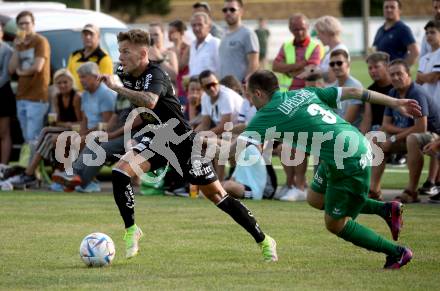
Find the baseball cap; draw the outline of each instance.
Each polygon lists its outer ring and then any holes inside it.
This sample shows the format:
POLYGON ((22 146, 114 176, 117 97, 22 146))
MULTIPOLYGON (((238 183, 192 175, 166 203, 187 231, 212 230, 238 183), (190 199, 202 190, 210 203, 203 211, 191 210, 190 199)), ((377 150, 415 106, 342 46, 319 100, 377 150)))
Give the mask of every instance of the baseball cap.
POLYGON ((191 7, 195 8, 199 8, 202 7, 206 9, 209 13, 211 10, 209 4, 206 2, 197 2, 191 7))
POLYGON ((99 34, 100 30, 96 25, 92 24, 87 24, 83 27, 82 32, 87 31, 88 31, 95 34, 99 34))

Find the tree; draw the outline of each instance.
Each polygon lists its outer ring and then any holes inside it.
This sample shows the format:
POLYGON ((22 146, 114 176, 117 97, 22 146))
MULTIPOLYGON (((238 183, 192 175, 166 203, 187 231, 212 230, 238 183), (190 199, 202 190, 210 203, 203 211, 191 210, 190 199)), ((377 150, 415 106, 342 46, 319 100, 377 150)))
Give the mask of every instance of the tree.
POLYGON ((102 6, 110 11, 117 11, 127 13, 130 17, 130 21, 134 21, 136 17, 137 17, 143 14, 157 14, 164 15, 170 13, 170 0, 126 0, 122 1, 118 0, 104 0, 102 6))
MULTIPOLYGON (((361 17, 362 15, 362 1, 364 0, 343 0, 341 4, 342 15, 345 17, 361 17)), ((370 2, 370 16, 382 16, 383 14, 382 8, 383 2, 383 0, 369 0, 370 2)))

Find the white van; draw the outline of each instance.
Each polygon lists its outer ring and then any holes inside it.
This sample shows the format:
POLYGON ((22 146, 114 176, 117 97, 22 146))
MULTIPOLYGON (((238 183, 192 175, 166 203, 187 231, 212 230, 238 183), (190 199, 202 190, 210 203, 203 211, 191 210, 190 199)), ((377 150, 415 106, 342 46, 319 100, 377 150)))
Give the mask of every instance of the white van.
POLYGON ((118 62, 119 55, 116 36, 118 32, 128 30, 127 25, 113 17, 102 13, 89 10, 67 8, 65 4, 52 2, 0 2, 0 14, 10 18, 5 28, 6 32, 16 29, 15 22, 15 18, 21 11, 26 10, 30 11, 34 14, 36 31, 46 37, 50 43, 51 51, 51 69, 52 73, 58 69, 66 66, 70 53, 83 47, 81 36, 81 31, 84 26, 89 23, 97 25, 101 31, 101 47, 108 52, 115 63, 118 62))

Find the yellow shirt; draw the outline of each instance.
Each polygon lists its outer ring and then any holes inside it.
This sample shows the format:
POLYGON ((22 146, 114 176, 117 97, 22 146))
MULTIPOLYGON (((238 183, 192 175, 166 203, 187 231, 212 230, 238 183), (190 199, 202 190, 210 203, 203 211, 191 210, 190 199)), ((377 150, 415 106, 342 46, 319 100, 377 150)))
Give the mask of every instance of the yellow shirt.
POLYGON ((109 75, 113 74, 113 63, 111 57, 103 50, 99 47, 91 54, 87 57, 84 56, 84 49, 77 50, 70 55, 68 62, 67 68, 72 74, 74 78, 76 89, 80 92, 84 90, 80 82, 79 77, 77 73, 77 69, 83 64, 87 62, 94 62, 98 65, 100 73, 105 74, 109 74, 109 75))

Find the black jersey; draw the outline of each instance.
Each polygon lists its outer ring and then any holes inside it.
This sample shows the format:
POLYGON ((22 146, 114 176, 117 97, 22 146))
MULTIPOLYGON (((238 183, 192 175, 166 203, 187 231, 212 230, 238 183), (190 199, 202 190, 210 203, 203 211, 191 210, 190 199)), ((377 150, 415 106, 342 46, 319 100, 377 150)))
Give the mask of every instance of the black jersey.
MULTIPOLYGON (((159 117, 160 121, 159 121, 151 114, 143 113, 141 117, 145 124, 153 124, 166 123, 170 118, 175 118, 180 122, 175 128, 176 134, 181 135, 192 130, 190 126, 184 118, 182 111, 182 107, 175 95, 175 92, 168 74, 166 73, 156 64, 149 63, 147 69, 137 78, 123 72, 122 66, 119 66, 116 72, 125 87, 135 91, 140 91, 151 92, 159 96, 158 102, 152 111, 159 117)), ((135 104, 133 108, 137 107, 135 104)))

